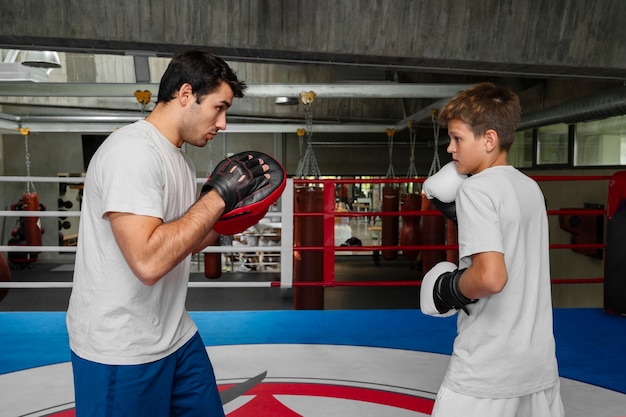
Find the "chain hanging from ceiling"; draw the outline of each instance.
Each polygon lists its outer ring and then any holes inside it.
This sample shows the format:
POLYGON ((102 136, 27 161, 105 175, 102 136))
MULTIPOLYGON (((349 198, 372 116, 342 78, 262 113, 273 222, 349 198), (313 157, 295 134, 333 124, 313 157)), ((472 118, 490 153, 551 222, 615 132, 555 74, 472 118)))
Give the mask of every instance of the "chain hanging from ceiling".
POLYGON ((147 109, 147 107, 151 100, 151 93, 149 90, 139 91, 141 90, 136 90, 134 94, 137 101, 141 106, 141 118, 145 120, 145 116, 147 109))
MULTIPOLYGON (((408 128, 409 126, 409 142, 410 150, 409 167, 407 173, 407 178, 417 178, 418 176, 417 170, 415 164, 415 152, 417 133, 417 129, 416 129, 413 121, 409 121, 408 128)), ((416 187, 418 192, 420 191, 419 184, 415 183, 407 183, 407 191, 412 188, 416 187)))
POLYGON ((213 152, 212 147, 213 141, 211 140, 209 141, 208 142, 208 150, 209 158, 207 172, 209 176, 213 171, 215 167, 215 166, 213 158, 213 152))
POLYGON ((432 163, 429 171, 428 176, 429 177, 433 175, 440 170, 441 166, 438 151, 439 127, 440 127, 436 120, 437 110, 433 109, 431 113, 431 120, 433 128, 434 138, 434 154, 432 163))
POLYGON ((304 160, 304 137, 306 134, 306 129, 302 128, 300 128, 296 130, 296 132, 298 137, 299 153, 299 157, 298 164, 296 170, 296 177, 300 177, 302 172, 302 167, 304 160))
POLYGON ((299 137, 301 158, 296 171, 296 177, 302 178, 309 177, 319 178, 321 174, 314 153, 311 140, 313 132, 313 105, 316 94, 313 91, 300 93, 302 103, 304 104, 304 110, 306 126, 306 129, 298 129, 297 133, 299 137), (302 153, 304 136, 306 136, 306 149, 302 155, 302 153))
POLYGON ((387 178, 395 178, 395 174, 393 165, 392 161, 393 157, 393 142, 395 133, 395 129, 391 128, 393 129, 388 129, 386 130, 388 146, 389 158, 389 164, 388 169, 386 175, 387 178))
MULTIPOLYGON (((20 126, 19 130, 24 138, 25 150, 26 176, 30 178, 31 176, 31 172, 30 167, 31 167, 29 147, 28 139, 30 132, 30 128, 21 128, 20 126)), ((29 180, 26 183, 26 193, 37 193, 33 182, 29 180)))

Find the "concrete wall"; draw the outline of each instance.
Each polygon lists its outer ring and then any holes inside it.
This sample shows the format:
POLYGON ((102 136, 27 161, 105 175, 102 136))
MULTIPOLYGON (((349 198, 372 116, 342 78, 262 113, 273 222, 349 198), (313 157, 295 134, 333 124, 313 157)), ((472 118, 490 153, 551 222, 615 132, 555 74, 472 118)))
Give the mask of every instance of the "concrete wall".
POLYGON ((553 0, 501 1, 400 0, 392 2, 378 0, 320 1, 296 0, 284 2, 239 0, 208 3, 202 0, 113 2, 91 1, 73 2, 50 0, 44 8, 37 0, 3 0, 0 16, 0 43, 70 49, 115 50, 121 52, 145 50, 167 54, 184 46, 207 46, 224 56, 275 59, 298 59, 320 62, 332 61, 365 64, 402 64, 408 67, 480 70, 506 69, 512 72, 528 70, 531 65, 545 74, 555 74, 566 68, 578 67, 579 74, 622 73, 626 66, 622 41, 626 36, 626 30, 623 24, 625 5, 622 0, 553 0))

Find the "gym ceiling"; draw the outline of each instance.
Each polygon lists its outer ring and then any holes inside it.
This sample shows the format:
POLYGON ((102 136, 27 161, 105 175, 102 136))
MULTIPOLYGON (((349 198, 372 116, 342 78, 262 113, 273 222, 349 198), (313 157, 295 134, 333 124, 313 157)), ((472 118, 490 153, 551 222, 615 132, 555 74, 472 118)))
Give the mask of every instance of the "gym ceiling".
MULTIPOLYGON (((256 132, 293 132, 304 125, 304 106, 299 93, 314 90, 313 117, 316 131, 365 133, 406 130, 408 126, 432 131, 431 114, 454 93, 477 81, 491 81, 511 87, 520 95, 526 117, 550 113, 550 118, 535 117, 527 126, 566 121, 563 109, 577 102, 576 113, 582 113, 610 100, 609 108, 586 118, 626 113, 626 3, 622 0, 363 0, 359 1, 303 0, 175 0, 96 1, 92 0, 2 0, 0 7, 0 133, 14 133, 16 126, 27 125, 38 131, 79 131, 87 133, 110 130, 112 125, 139 118, 154 105, 160 76, 173 52, 186 48, 208 48, 225 59, 249 86, 245 99, 237 100, 229 112, 229 131, 256 132), (28 51, 54 51, 59 53, 61 68, 51 70, 21 65, 28 51), (151 91, 151 102, 142 104, 134 93, 151 91)), ((423 134, 421 140, 432 140, 432 134, 423 134)))

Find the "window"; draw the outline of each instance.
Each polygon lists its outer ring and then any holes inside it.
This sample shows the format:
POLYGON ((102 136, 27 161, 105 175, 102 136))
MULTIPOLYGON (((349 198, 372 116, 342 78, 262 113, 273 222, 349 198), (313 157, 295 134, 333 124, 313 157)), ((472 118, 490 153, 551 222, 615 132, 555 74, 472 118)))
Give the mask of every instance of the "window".
POLYGON ((537 131, 537 165, 556 165, 568 163, 568 149, 569 151, 568 132, 569 129, 567 124, 557 124, 539 128, 537 131))
POLYGON ((517 168, 528 168, 533 166, 533 129, 522 131, 515 133, 515 139, 508 155, 508 162, 513 166, 517 168))
POLYGON ((626 165, 626 116, 620 116, 602 120, 576 124, 574 146, 574 166, 605 166, 626 165))

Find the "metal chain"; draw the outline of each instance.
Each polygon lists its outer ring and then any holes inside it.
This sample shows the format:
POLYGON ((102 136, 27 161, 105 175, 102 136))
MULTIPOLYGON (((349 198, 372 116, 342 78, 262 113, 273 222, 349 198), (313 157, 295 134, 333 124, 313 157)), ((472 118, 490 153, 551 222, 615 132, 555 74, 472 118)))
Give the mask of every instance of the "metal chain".
POLYGON ((301 160, 298 165, 296 176, 302 178, 312 176, 318 179, 321 175, 315 156, 312 146, 311 140, 313 133, 313 116, 312 101, 305 102, 305 111, 304 109, 306 128, 306 142, 307 144, 305 152, 301 160))
POLYGON ((429 177, 433 175, 441 169, 441 165, 438 153, 438 149, 439 129, 440 127, 436 120, 436 110, 433 110, 431 117, 433 127, 434 137, 434 155, 433 159, 428 175, 429 177))
MULTIPOLYGON (((31 171, 30 167, 31 167, 29 147, 28 140, 30 129, 26 128, 20 128, 20 133, 24 136, 25 152, 26 174, 27 177, 31 177, 31 171)), ((26 181, 26 193, 36 193, 35 187, 33 181, 26 181)))
POLYGON ((296 133, 297 133, 298 138, 299 152, 299 158, 296 170, 296 177, 302 177, 303 166, 304 160, 304 137, 306 133, 306 129, 297 129, 296 133))
POLYGON ((387 129, 386 133, 387 133, 388 148, 389 154, 389 165, 386 176, 388 178, 395 178, 395 174, 392 162, 393 154, 393 139, 395 134, 395 130, 393 129, 387 129))
POLYGON ((418 176, 415 164, 415 150, 417 133, 412 123, 409 123, 409 140, 410 150, 409 167, 407 173, 407 178, 416 177, 418 176))
MULTIPOLYGON (((409 167, 407 173, 407 178, 417 178, 418 175, 415 164, 415 150, 417 135, 417 129, 414 128, 413 122, 409 122, 409 140, 410 150, 409 167)), ((414 192, 421 192, 421 186, 417 183, 407 183, 407 193, 414 192)))

